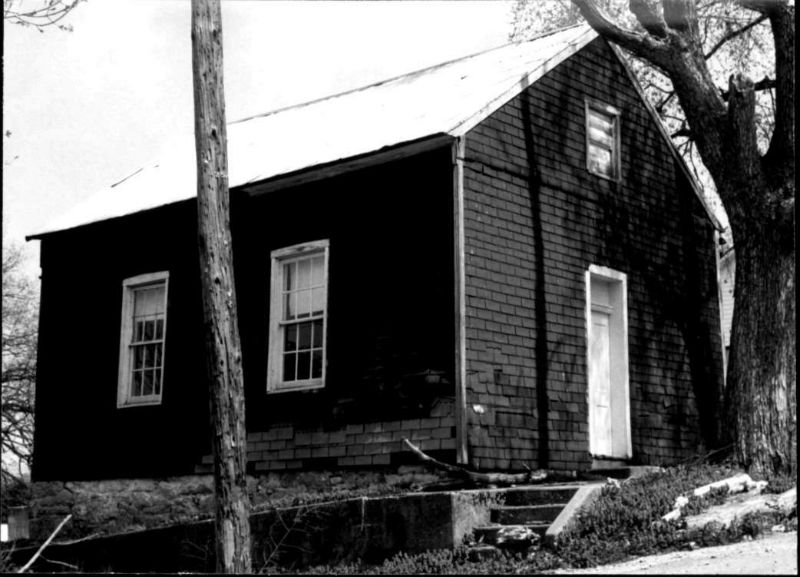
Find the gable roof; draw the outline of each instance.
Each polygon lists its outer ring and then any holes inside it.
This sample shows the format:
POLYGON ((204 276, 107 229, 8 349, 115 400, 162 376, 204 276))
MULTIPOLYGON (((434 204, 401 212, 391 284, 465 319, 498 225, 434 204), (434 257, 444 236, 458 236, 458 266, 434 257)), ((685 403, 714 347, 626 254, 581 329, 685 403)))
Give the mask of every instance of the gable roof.
MULTIPOLYGON (((586 25, 556 31, 528 41, 512 43, 426 68, 366 86, 228 123, 229 188, 234 188, 309 168, 358 156, 437 135, 456 137, 462 135, 516 94, 594 39, 597 34, 586 25)), ((194 137, 190 134, 176 141, 165 158, 142 167, 121 181, 103 189, 28 238, 134 213, 196 197, 196 175, 194 137)))
MULTIPOLYGON (((598 36, 589 26, 581 25, 551 32, 527 41, 512 43, 347 91, 228 123, 229 188, 241 187, 310 169, 436 138, 447 139, 462 136, 513 97, 598 36)), ((191 134, 178 139, 164 158, 142 167, 121 181, 103 189, 28 238, 33 238, 190 199, 196 196, 195 138, 191 134)), ((698 187, 686 168, 685 172, 702 202, 698 187)), ((662 130, 673 153, 674 145, 662 130)), ((677 156, 680 165, 685 169, 682 159, 677 156)))

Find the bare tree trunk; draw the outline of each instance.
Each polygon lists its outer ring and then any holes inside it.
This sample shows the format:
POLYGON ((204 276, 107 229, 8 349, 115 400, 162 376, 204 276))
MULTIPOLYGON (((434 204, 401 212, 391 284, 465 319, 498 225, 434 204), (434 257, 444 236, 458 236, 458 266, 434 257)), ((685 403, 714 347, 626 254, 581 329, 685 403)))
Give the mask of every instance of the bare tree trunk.
POLYGON ((787 236, 780 226, 768 226, 753 232, 753 221, 746 222, 748 233, 735 234, 744 227, 734 227, 736 258, 735 304, 731 346, 732 354, 729 363, 726 395, 727 419, 738 462, 752 472, 761 474, 797 472, 796 422, 796 366, 795 253, 792 235, 787 236))
POLYGON ((221 573, 248 573, 252 572, 249 516, 250 506, 246 480, 246 438, 243 379, 233 272, 227 166, 227 142, 223 77, 221 10, 219 0, 192 0, 192 43, 198 200, 198 234, 210 399, 215 492, 215 526, 217 571, 221 573))

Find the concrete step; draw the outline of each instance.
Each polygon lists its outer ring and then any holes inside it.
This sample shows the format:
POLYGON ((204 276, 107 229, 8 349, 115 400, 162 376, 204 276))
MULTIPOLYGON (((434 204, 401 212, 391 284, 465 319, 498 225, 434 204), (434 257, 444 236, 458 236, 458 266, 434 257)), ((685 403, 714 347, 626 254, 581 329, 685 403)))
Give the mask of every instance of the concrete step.
POLYGON ((554 486, 540 487, 534 486, 522 488, 510 489, 506 492, 505 501, 505 505, 510 506, 536 505, 545 504, 567 504, 577 491, 580 485, 564 485, 562 486, 554 486))
POLYGON ((545 522, 550 523, 555 520, 558 515, 564 509, 565 503, 551 504, 508 506, 503 506, 493 507, 490 511, 490 521, 505 525, 516 525, 545 522))

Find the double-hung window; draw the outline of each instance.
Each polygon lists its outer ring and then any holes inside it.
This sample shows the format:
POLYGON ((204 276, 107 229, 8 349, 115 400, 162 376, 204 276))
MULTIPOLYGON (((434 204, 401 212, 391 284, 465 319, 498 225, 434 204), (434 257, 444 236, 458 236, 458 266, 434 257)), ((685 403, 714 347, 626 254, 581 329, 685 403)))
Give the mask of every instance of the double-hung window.
POLYGON ((165 343, 167 324, 167 306, 168 272, 157 272, 129 278, 123 281, 123 290, 118 387, 118 407, 157 404, 161 402, 163 383, 165 343))
POLYGON ((586 128, 587 168, 591 173, 612 180, 618 180, 620 175, 620 114, 615 108, 592 100, 587 99, 585 104, 586 128))
POLYGON ((269 392, 277 392, 319 388, 324 386, 326 369, 326 341, 329 240, 319 240, 276 250, 271 253, 271 288, 268 368, 267 388, 269 392))

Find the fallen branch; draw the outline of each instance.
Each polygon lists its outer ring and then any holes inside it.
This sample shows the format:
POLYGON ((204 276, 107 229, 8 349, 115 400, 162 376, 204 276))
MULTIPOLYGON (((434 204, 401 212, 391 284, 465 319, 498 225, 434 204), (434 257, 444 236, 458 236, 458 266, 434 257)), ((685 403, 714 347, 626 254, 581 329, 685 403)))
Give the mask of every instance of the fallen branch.
POLYGON ((23 567, 18 570, 18 573, 23 573, 30 568, 30 567, 36 560, 59 532, 62 528, 71 518, 72 514, 66 516, 40 547, 30 560, 23 567))
POLYGON ((437 469, 444 470, 461 479, 467 480, 478 485, 501 485, 506 486, 510 485, 540 482, 544 480, 547 476, 546 471, 536 470, 531 470, 527 472, 514 474, 508 473, 483 473, 471 471, 464 468, 439 461, 426 454, 406 438, 402 439, 407 448, 417 455, 423 462, 437 469))
POLYGON ((80 568, 76 565, 61 561, 48 559, 42 555, 41 560, 49 563, 58 565, 66 567, 73 570, 77 572, 80 568))
POLYGON ((92 533, 92 534, 79 538, 71 540, 65 541, 58 541, 50 543, 49 547, 62 546, 68 546, 72 545, 97 538, 101 536, 101 533, 92 533))

